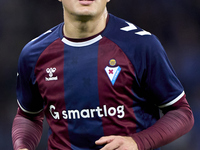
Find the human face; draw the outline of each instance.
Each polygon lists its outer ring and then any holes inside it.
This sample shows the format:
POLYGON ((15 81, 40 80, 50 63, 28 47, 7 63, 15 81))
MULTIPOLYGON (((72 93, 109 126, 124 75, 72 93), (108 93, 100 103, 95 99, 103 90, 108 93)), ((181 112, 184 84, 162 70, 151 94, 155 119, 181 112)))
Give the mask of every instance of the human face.
POLYGON ((73 16, 78 17, 87 16, 94 17, 102 14, 104 11, 106 7, 106 4, 111 0, 58 0, 62 2, 64 9, 64 13, 69 17, 73 16))

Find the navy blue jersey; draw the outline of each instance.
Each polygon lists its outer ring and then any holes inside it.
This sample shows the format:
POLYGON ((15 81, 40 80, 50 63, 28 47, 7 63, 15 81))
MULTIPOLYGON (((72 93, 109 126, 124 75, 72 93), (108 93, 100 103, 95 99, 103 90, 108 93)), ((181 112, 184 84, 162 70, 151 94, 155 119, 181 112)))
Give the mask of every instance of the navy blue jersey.
POLYGON ((141 29, 133 24, 109 14, 109 20, 106 27, 102 33, 93 38, 83 42, 78 42, 70 41, 62 35, 63 23, 51 29, 37 38, 28 43, 23 49, 19 58, 17 88, 17 95, 18 103, 22 110, 26 112, 35 114, 44 109, 47 121, 49 125, 48 149, 67 149, 86 150, 99 149, 100 147, 95 145, 95 141, 101 137, 107 135, 117 135, 130 136, 151 126, 159 119, 159 109, 174 104, 185 94, 182 86, 177 78, 162 46, 156 37, 150 33, 141 29))

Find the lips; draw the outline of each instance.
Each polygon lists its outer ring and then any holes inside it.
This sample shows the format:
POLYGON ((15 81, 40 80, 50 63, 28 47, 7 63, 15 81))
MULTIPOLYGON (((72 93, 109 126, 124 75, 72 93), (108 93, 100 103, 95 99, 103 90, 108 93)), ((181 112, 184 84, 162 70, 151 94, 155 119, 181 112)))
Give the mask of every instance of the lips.
POLYGON ((86 5, 91 5, 92 4, 94 0, 79 0, 80 4, 83 5, 88 6, 86 5))

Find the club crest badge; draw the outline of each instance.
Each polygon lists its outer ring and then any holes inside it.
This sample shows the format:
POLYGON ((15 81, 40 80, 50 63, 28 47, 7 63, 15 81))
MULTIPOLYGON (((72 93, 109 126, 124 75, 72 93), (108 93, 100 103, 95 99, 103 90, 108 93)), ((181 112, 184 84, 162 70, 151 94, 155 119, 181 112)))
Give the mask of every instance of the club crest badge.
POLYGON ((107 74, 112 84, 113 85, 114 85, 117 78, 121 70, 121 67, 119 66, 114 67, 116 64, 116 60, 115 59, 111 59, 109 62, 109 63, 111 67, 107 66, 106 65, 105 71, 107 74))

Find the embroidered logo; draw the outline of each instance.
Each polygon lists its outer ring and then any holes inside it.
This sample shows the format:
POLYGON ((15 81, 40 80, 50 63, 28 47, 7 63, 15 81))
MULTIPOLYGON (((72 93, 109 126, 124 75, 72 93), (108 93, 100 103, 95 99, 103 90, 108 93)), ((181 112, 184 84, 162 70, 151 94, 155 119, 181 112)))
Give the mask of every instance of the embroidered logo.
POLYGON ((106 66, 105 70, 112 84, 113 85, 114 85, 117 78, 121 70, 121 67, 120 66, 114 67, 113 66, 117 65, 116 64, 116 60, 115 59, 111 59, 109 62, 110 66, 112 66, 112 67, 106 66))
POLYGON ((111 59, 109 62, 110 66, 115 66, 116 64, 116 60, 115 59, 111 59))
POLYGON ((126 22, 128 26, 121 28, 121 30, 129 32, 128 31, 136 30, 137 28, 134 24, 127 22, 126 22))
POLYGON ((49 75, 49 77, 45 77, 45 80, 48 81, 58 80, 58 79, 57 75, 56 77, 53 77, 53 72, 54 74, 56 70, 55 66, 54 68, 47 68, 46 71, 49 75))

